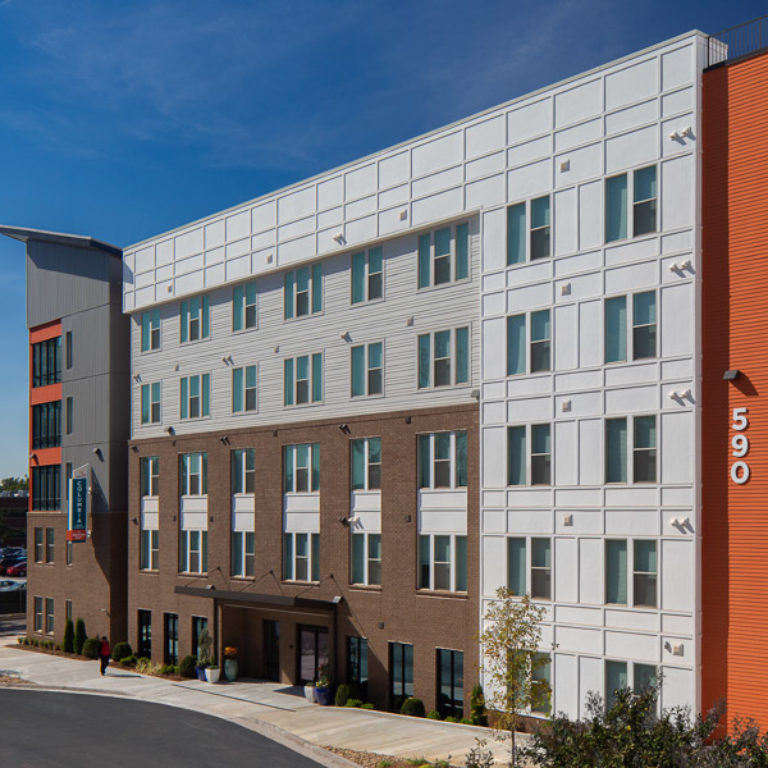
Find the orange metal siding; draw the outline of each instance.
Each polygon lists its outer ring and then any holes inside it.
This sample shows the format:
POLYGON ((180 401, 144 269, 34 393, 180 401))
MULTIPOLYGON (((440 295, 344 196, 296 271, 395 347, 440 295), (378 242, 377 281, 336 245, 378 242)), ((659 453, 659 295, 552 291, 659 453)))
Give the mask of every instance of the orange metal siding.
POLYGON ((754 717, 763 729, 768 728, 768 497, 768 223, 768 53, 704 73, 703 150, 703 356, 704 389, 702 403, 702 705, 704 709, 725 697, 728 723, 735 717, 754 717), (744 458, 751 470, 750 479, 741 486, 731 480, 730 471, 733 462, 731 438, 742 433, 749 439, 749 451, 744 458), (748 407, 749 426, 741 433, 731 428, 733 408, 748 407), (742 372, 735 382, 723 381, 722 374, 729 368, 742 372))

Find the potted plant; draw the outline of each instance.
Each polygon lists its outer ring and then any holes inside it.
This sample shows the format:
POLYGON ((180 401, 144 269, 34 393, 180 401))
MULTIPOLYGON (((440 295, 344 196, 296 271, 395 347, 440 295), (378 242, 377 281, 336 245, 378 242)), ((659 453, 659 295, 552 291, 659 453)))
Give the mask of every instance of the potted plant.
POLYGON ((196 673, 199 680, 203 681, 207 681, 206 670, 210 665, 210 654, 212 643, 212 639, 206 627, 201 631, 198 639, 197 658, 196 673))
POLYGON ((206 676, 205 671, 209 664, 208 660, 199 657, 195 668, 196 672, 197 679, 201 681, 206 681, 206 676))
POLYGON ((207 682, 212 683, 218 683, 220 676, 220 669, 217 665, 213 664, 205 668, 205 677, 207 682))
POLYGON ((229 682, 233 682, 237 677, 238 673, 237 648, 233 646, 226 646, 224 649, 224 677, 229 682))
POLYGON ((318 704, 329 706, 332 703, 331 688, 330 680, 328 678, 325 666, 321 666, 319 672, 319 677, 315 685, 315 698, 318 704))

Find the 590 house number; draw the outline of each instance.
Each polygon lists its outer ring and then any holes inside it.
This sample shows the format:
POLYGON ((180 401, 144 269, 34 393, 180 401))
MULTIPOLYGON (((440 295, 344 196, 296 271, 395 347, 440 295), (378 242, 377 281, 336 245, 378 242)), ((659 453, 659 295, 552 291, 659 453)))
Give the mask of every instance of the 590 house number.
POLYGON ((731 478, 734 483, 740 485, 748 481, 750 474, 750 467, 745 459, 749 451, 749 440, 745 432, 749 426, 749 422, 747 417, 748 409, 744 407, 733 408, 732 415, 732 429, 737 433, 732 435, 731 440, 732 456, 739 459, 732 464, 730 472, 731 478))

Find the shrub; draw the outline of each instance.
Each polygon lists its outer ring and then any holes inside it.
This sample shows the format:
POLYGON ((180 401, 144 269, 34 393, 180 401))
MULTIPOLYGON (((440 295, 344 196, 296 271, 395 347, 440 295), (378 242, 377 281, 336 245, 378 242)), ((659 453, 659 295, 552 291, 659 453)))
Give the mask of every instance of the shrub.
POLYGON ((494 762, 493 752, 486 746, 486 741, 477 738, 477 745, 469 750, 465 759, 466 768, 493 768, 494 762))
POLYGON ((421 699, 411 696, 404 701, 401 710, 401 714, 419 717, 425 717, 425 708, 421 699))
POLYGON ((341 707, 345 706, 347 701, 350 697, 350 689, 349 685, 345 684, 341 684, 337 688, 334 701, 335 705, 341 707))
POLYGON ((196 677, 196 657, 192 655, 187 655, 182 660, 179 666, 179 672, 182 677, 191 679, 196 677))
POLYGON ((367 703, 362 704, 360 708, 362 709, 371 710, 375 709, 374 704, 370 702, 365 702, 367 703))
POLYGON ((427 719, 436 720, 441 720, 441 718, 439 712, 435 710, 431 710, 426 715, 427 719))
POLYGON ((162 664, 159 668, 158 673, 161 675, 168 675, 173 674, 174 666, 171 664, 162 664))
POLYGON ((100 641, 98 637, 91 638, 87 638, 82 645, 82 655, 87 658, 94 659, 98 658, 100 645, 100 641))
POLYGON ((478 682, 472 689, 470 701, 470 720, 471 724, 479 726, 488 726, 488 721, 485 703, 485 699, 482 687, 478 682))
POLYGON ((113 660, 119 661, 123 658, 133 655, 132 649, 129 643, 125 641, 117 642, 112 650, 111 656, 113 660))
POLYGON ((140 674, 145 674, 150 675, 155 674, 155 668, 152 664, 151 659, 144 657, 139 657, 136 662, 136 671, 140 674))
POLYGON ((82 654, 84 644, 87 638, 85 623, 82 618, 78 618, 75 623, 74 644, 74 652, 77 654, 82 654))
POLYGON ((66 621, 62 645, 62 651, 69 653, 73 653, 74 649, 74 624, 71 619, 67 619, 66 621))
POLYGON ((134 654, 120 659, 120 664, 124 666, 131 667, 135 667, 137 662, 137 658, 134 654))
POLYGON ((362 707, 363 703, 361 699, 348 698, 344 705, 345 707, 356 708, 362 707))
POLYGON ((460 723, 459 718, 449 715, 450 716, 446 716, 445 721, 445 722, 456 723, 460 723))
POLYGON ((460 721, 462 724, 473 725, 472 721, 469 718, 463 717, 460 721))

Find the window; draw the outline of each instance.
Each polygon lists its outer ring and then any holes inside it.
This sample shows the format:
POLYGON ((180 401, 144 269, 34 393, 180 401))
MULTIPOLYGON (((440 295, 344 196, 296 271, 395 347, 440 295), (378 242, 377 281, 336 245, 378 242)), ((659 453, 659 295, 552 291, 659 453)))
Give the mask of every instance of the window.
POLYGON ((606 483, 625 483, 630 475, 634 483, 656 483, 656 416, 636 416, 631 419, 625 417, 619 418, 607 419, 605 423, 605 461, 606 483), (631 471, 628 467, 627 445, 628 439, 628 423, 632 426, 632 440, 631 471))
POLYGON ((367 699, 368 669, 368 644, 366 638, 351 636, 347 636, 347 680, 349 684, 358 686, 363 699, 367 699))
POLYGON ((319 581, 320 577, 319 562, 319 552, 320 538, 319 533, 301 533, 285 532, 283 542, 283 579, 294 581, 319 581))
POLYGON ((617 691, 629 687, 628 665, 631 664, 632 670, 633 688, 635 692, 640 692, 650 687, 655 687, 657 683, 657 669, 654 665, 641 664, 633 662, 606 660, 605 665, 605 692, 606 708, 610 708, 615 703, 617 691))
POLYGON ((54 634, 54 598, 45 598, 45 632, 49 634, 54 634))
POLYGON ((466 535, 422 534, 419 538, 418 588, 423 589, 462 592, 467 590, 467 539, 466 535))
POLYGON ((549 195, 531 200, 528 204, 524 202, 509 206, 507 210, 507 265, 525 263, 527 254, 530 261, 551 257, 551 237, 550 200, 549 195), (528 237, 526 237, 526 216, 529 220, 528 237))
POLYGON ((180 378, 180 392, 181 396, 180 409, 180 419, 191 419, 210 416, 210 374, 203 374, 180 378))
POLYGON ((449 226, 418 236, 418 289, 426 288, 464 279, 469 276, 469 248, 468 223, 461 223, 453 227, 449 226))
POLYGON ((65 603, 65 617, 67 621, 71 621, 73 617, 73 611, 72 600, 66 598, 65 603))
POLYGON ((44 533, 42 527, 34 527, 34 562, 43 562, 44 552, 44 533))
POLYGON ((141 424, 160 423, 160 382, 153 382, 155 383, 141 385, 141 424))
POLYGON ((322 398, 322 352, 284 360, 284 405, 305 404, 310 402, 320 402, 322 398))
MULTIPOLYGON (((632 172, 633 181, 632 185, 633 195, 631 206, 632 238, 657 231, 657 199, 656 166, 649 166, 632 172)), ((628 238, 628 219, 630 211, 628 196, 628 174, 624 173, 607 179, 605 183, 605 238, 607 243, 628 238)))
POLYGON ((351 303, 355 304, 383 298, 383 263, 381 247, 374 247, 365 252, 353 254, 351 258, 351 303))
POLYGON ((463 717, 464 698, 463 693, 463 651, 437 649, 437 674, 438 708, 441 717, 453 716, 459 719, 463 717))
POLYGON ((239 449, 231 451, 232 483, 232 494, 253 494, 255 490, 255 451, 251 448, 246 449, 239 449))
POLYGON ((535 713, 544 714, 548 715, 551 710, 551 655, 548 653, 534 653, 532 660, 532 700, 531 711, 535 713))
POLYGON ((47 386, 61 382, 61 336, 41 342, 32 345, 33 370, 32 387, 47 386))
POLYGON ((551 341, 550 310, 544 310, 530 313, 530 338, 526 346, 526 314, 511 316, 507 317, 507 375, 525 374, 528 370, 532 373, 551 370, 551 341))
POLYGON ((233 531, 231 545, 232 549, 231 556, 231 575, 237 577, 253 577, 255 574, 255 535, 253 531, 233 531))
POLYGON ((377 490, 381 488, 381 438, 377 437, 350 440, 351 460, 351 468, 352 472, 351 483, 353 490, 377 490))
POLYGON ((371 344, 356 346, 351 348, 351 397, 382 394, 383 390, 383 377, 382 342, 371 343, 371 344))
POLYGON ((552 570, 551 553, 551 539, 545 538, 531 537, 530 542, 530 586, 528 580, 527 561, 528 563, 527 540, 522 538, 507 538, 507 586, 511 593, 518 596, 530 594, 532 598, 541 599, 551 599, 552 570))
POLYGON ((55 530, 52 526, 45 529, 45 563, 53 563, 55 554, 55 530))
POLYGON ((159 492, 159 457, 154 456, 140 458, 141 494, 142 497, 157 497, 159 492))
POLYGON ((381 535, 377 533, 352 533, 351 535, 351 547, 352 551, 351 564, 351 583, 362 585, 381 585, 381 535))
POLYGON ((191 649, 194 655, 198 658, 200 658, 202 650, 200 644, 200 639, 203 632, 208 630, 208 619, 205 617, 192 616, 192 626, 191 649))
POLYGON ((657 683, 657 668, 652 665, 633 663, 633 689, 637 692, 641 692, 649 688, 656 687, 657 683))
POLYGON ((57 447, 61 445, 61 401, 33 405, 32 412, 32 448, 44 448, 57 447))
POLYGON ((318 263, 313 265, 286 272, 284 278, 284 319, 290 319, 322 312, 322 265, 318 263))
POLYGON ((178 614, 170 613, 164 613, 164 639, 163 660, 165 664, 170 664, 174 665, 178 664, 178 614))
POLYGON ((320 447, 318 443, 284 446, 284 493, 307 493, 319 491, 319 478, 320 447))
POLYGON ((233 290, 233 332, 257 327, 257 305, 256 282, 251 282, 244 285, 235 286, 233 290))
POLYGON ((179 571, 182 573, 206 573, 208 569, 207 560, 207 530, 187 530, 181 529, 179 539, 179 571))
POLYGON ((138 612, 138 619, 137 623, 138 629, 137 656, 147 658, 151 658, 151 642, 152 630, 151 611, 139 609, 138 612))
POLYGON ((195 496, 207 494, 207 453, 191 453, 180 455, 180 496, 195 496))
POLYGON ((145 352, 160 349, 160 321, 159 310, 153 310, 151 311, 143 312, 141 316, 141 351, 145 352))
POLYGON ((73 542, 69 540, 65 541, 66 547, 66 565, 73 565, 73 542))
POLYGON ((181 302, 180 318, 181 334, 181 343, 192 342, 210 337, 210 312, 208 295, 194 298, 181 302))
POLYGON ((628 550, 627 539, 607 540, 605 544, 605 586, 606 592, 605 601, 610 604, 629 605, 636 607, 649 607, 653 608, 657 606, 657 588, 656 541, 636 539, 628 550), (631 584, 632 594, 628 593, 628 574, 631 568, 632 577, 631 584), (632 553, 632 564, 627 563, 628 551, 632 553))
POLYGON ((146 528, 141 527, 140 536, 140 570, 159 570, 159 530, 146 528))
POLYGON ((246 366, 248 367, 235 368, 232 372, 233 377, 232 394, 232 409, 234 413, 253 411, 257 411, 257 365, 246 366))
POLYGON ((36 596, 34 598, 34 632, 42 632, 43 626, 43 601, 42 597, 36 596))
POLYGON ((549 424, 534 424, 529 427, 523 426, 508 427, 508 485, 551 485, 551 428, 549 424), (530 439, 530 456, 527 455, 526 445, 530 439))
POLYGON ((32 509, 42 511, 56 511, 60 509, 61 498, 60 493, 60 465, 32 467, 32 509))
POLYGON ((67 369, 71 369, 73 365, 73 338, 72 331, 67 331, 65 335, 65 364, 67 369))
POLYGON ((469 327, 464 327, 451 330, 445 330, 418 336, 418 389, 464 384, 469 383, 469 327))
POLYGON ((413 664, 413 645, 396 642, 389 642, 389 651, 390 693, 390 703, 393 709, 399 712, 403 699, 413 695, 413 679, 414 675, 413 664))
POLYGON ((419 488, 458 488, 467 486, 467 433, 463 431, 425 434, 418 437, 419 460, 419 488))
POLYGON ((606 299, 604 306, 604 350, 606 363, 625 362, 629 359, 636 360, 652 358, 656 356, 656 337, 657 333, 656 310, 656 291, 649 291, 632 295, 630 304, 632 311, 631 326, 632 330, 631 337, 628 337, 627 296, 622 296, 606 299), (631 351, 627 349, 631 343, 631 351))
POLYGON ((73 397, 66 397, 66 434, 71 435, 73 431, 73 420, 74 416, 73 411, 73 397))

